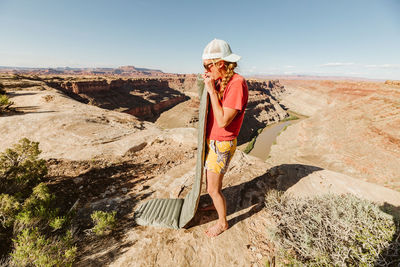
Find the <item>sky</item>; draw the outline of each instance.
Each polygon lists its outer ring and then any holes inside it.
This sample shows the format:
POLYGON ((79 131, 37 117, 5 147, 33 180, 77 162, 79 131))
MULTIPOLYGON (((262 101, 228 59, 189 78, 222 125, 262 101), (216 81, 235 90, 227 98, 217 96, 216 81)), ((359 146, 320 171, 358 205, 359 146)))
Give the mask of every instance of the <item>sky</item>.
POLYGON ((109 1, 97 0, 64 1, 44 0, 0 0, 0 66, 39 67, 114 67, 130 65, 176 73, 203 73, 201 55, 205 46, 214 38, 226 40, 234 53, 241 56, 238 72, 244 75, 309 75, 362 77, 374 79, 400 79, 400 0, 308 0, 244 1, 232 0, 228 1, 154 0, 109 1))

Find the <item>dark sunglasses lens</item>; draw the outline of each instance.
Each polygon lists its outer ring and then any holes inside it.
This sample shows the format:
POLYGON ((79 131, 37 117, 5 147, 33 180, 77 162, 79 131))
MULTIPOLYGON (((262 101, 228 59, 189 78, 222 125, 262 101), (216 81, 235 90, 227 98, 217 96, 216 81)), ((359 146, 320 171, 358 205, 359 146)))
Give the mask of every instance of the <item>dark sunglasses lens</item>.
POLYGON ((203 65, 206 70, 209 71, 210 67, 212 64, 213 63, 208 63, 210 64, 205 64, 207 65, 203 64, 203 65))

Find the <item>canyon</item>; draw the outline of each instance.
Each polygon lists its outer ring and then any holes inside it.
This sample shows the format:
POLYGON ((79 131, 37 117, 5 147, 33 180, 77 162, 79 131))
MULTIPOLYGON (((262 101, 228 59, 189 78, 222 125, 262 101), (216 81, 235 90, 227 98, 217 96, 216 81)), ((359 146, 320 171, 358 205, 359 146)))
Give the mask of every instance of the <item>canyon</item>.
MULTIPOLYGON (((215 212, 198 212, 188 228, 177 230, 138 226, 133 221, 134 208, 143 201, 153 198, 182 198, 190 191, 195 169, 196 156, 198 95, 195 75, 162 77, 122 77, 27 75, 0 74, 0 79, 16 111, 0 116, 0 151, 4 151, 23 137, 40 142, 41 155, 47 162, 49 170, 46 182, 57 195, 57 199, 67 211, 74 205, 79 215, 79 229, 76 233, 79 250, 76 266, 262 266, 274 256, 274 246, 267 228, 272 222, 264 205, 266 192, 274 189, 301 196, 311 196, 322 193, 350 193, 379 203, 400 207, 400 135, 400 91, 396 85, 381 82, 318 80, 273 80, 249 79, 249 102, 239 142, 245 146, 256 134, 259 129, 288 118, 290 110, 306 116, 303 120, 293 123, 279 134, 266 161, 245 153, 240 148, 236 151, 223 182, 223 192, 226 198, 229 230, 215 238, 209 239, 203 232, 218 218, 215 212), (104 238, 98 239, 84 233, 91 223, 86 221, 92 211, 99 210, 118 211, 118 226, 114 233, 104 238)), ((211 203, 203 182, 200 205, 211 203)))
POLYGON ((400 191, 400 92, 397 86, 380 82, 344 81, 289 81, 281 81, 292 93, 280 102, 292 110, 311 117, 296 124, 292 125, 277 138, 277 145, 272 147, 271 159, 275 164, 284 163, 294 163, 311 164, 342 173, 367 181, 385 186, 400 191), (286 153, 291 150, 294 153, 286 153))

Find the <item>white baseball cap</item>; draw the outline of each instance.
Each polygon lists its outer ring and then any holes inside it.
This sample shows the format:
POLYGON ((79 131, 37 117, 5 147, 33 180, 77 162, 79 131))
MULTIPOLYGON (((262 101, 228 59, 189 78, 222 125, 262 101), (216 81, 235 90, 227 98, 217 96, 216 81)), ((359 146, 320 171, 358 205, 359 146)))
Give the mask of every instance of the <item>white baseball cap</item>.
POLYGON ((202 58, 203 60, 210 59, 215 59, 220 58, 225 61, 230 62, 235 62, 239 61, 241 57, 239 55, 233 54, 229 45, 226 41, 218 39, 215 39, 208 43, 203 52, 202 58))

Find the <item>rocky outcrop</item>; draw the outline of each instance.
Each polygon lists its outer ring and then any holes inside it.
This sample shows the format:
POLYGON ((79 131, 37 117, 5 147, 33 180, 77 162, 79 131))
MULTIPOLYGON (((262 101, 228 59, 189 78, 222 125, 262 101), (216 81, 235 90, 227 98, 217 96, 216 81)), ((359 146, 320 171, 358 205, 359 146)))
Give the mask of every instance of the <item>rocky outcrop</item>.
POLYGON ((124 112, 135 116, 141 118, 152 118, 158 115, 164 111, 165 110, 183 101, 188 97, 184 96, 180 96, 159 102, 155 104, 151 104, 140 106, 135 107, 124 112))
POLYGON ((183 92, 192 90, 195 79, 193 78, 188 80, 178 77, 170 78, 143 78, 129 79, 89 80, 78 81, 70 80, 66 81, 48 82, 50 86, 60 89, 71 96, 76 100, 103 108, 128 113, 141 119, 153 121, 162 112, 189 98, 183 92))
POLYGON ((157 78, 146 78, 124 79, 121 78, 117 79, 108 79, 96 80, 92 79, 73 81, 75 80, 59 81, 55 82, 51 82, 50 85, 58 87, 66 91, 78 94, 85 93, 89 93, 99 91, 106 91, 118 89, 123 88, 133 88, 141 90, 148 90, 152 91, 157 90, 162 90, 166 88, 171 88, 181 92, 186 91, 191 91, 195 92, 196 88, 192 88, 195 86, 196 78, 194 75, 186 75, 183 77, 157 78))
POLYGON ((238 143, 241 144, 248 141, 256 134, 258 129, 266 127, 269 124, 277 122, 289 116, 284 108, 278 101, 278 97, 284 93, 285 91, 284 87, 280 84, 278 80, 269 81, 248 80, 249 94, 249 99, 242 127, 238 139, 238 143))
POLYGON ((93 92, 104 91, 117 90, 123 88, 133 88, 141 90, 161 90, 169 87, 168 81, 161 79, 154 79, 140 78, 138 79, 117 79, 108 81, 104 79, 105 80, 97 80, 75 81, 68 81, 59 83, 59 86, 66 91, 71 92, 78 94, 92 93, 93 92))
POLYGON ((76 94, 85 93, 91 92, 106 91, 110 90, 110 84, 105 80, 102 80, 98 81, 83 81, 69 82, 62 83, 60 84, 61 88, 65 89, 66 91, 71 92, 76 94))
MULTIPOLYGON (((383 83, 374 82, 314 81, 290 81, 289 93, 297 95, 297 102, 306 105, 317 103, 318 107, 311 117, 290 126, 276 138, 276 145, 272 146, 270 155, 274 165, 285 163, 297 163, 318 166, 338 172, 373 183, 380 184, 387 187, 400 190, 400 183, 399 179, 400 167, 400 109, 398 101, 400 97, 400 91, 396 88, 390 88, 383 83), (324 107, 320 106, 315 99, 319 94, 328 104, 324 107)), ((285 101, 289 104, 293 102, 285 101)), ((291 110, 293 106, 288 106, 291 110)))
POLYGON ((396 86, 400 87, 400 81, 394 80, 389 80, 385 81, 386 86, 387 85, 396 86))

